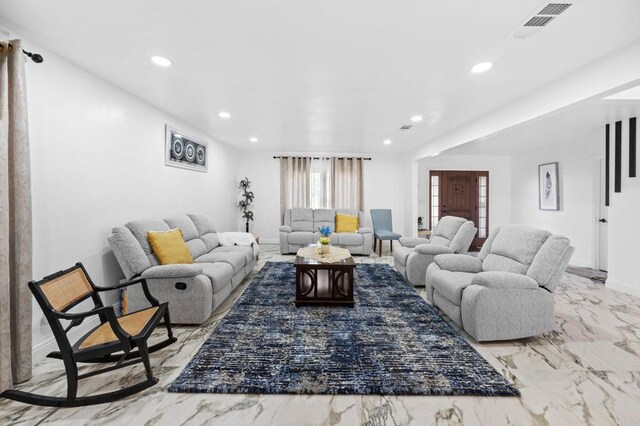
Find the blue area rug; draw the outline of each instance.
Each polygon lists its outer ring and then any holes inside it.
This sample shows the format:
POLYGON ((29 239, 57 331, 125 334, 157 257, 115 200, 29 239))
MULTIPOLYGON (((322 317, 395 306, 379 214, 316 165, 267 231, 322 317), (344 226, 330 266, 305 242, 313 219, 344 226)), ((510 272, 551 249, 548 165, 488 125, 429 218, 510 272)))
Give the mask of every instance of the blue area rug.
POLYGON ((519 392, 493 368, 390 266, 379 264, 359 264, 356 268, 355 307, 295 307, 295 267, 292 263, 269 262, 261 270, 169 389, 170 392, 218 393, 440 395, 518 396, 519 392))

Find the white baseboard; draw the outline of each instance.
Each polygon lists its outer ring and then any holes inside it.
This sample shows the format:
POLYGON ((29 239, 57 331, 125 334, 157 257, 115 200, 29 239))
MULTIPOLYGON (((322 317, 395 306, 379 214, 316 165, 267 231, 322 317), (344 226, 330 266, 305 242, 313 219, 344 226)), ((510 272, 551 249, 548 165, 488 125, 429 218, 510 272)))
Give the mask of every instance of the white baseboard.
POLYGON ((578 259, 571 259, 571 261, 569 263, 570 266, 579 267, 584 267, 593 268, 593 264, 594 263, 585 261, 578 259))
POLYGON ((631 295, 635 296, 640 297, 640 286, 636 284, 637 285, 632 285, 632 284, 613 281, 611 279, 607 279, 605 285, 608 288, 625 293, 631 295))
MULTIPOLYGON (((51 352, 59 350, 57 343, 53 336, 48 339, 34 346, 32 350, 32 363, 34 364, 45 359, 47 355, 51 352)), ((85 321, 80 325, 70 330, 67 336, 72 343, 85 334, 100 323, 98 316, 94 316, 90 319, 85 321)), ((117 313, 119 309, 119 302, 113 305, 113 306, 117 313)))
POLYGON ((261 238, 259 245, 266 244, 279 244, 279 239, 265 239, 261 238))

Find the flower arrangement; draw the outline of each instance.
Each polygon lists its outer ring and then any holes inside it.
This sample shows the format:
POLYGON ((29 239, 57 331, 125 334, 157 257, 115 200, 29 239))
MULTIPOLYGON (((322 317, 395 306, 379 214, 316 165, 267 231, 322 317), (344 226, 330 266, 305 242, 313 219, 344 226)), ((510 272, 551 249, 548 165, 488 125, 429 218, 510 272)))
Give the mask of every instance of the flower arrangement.
POLYGON ((330 243, 330 236, 332 232, 330 228, 328 226, 324 226, 322 227, 318 227, 318 229, 321 235, 319 242, 322 246, 328 246, 330 243))

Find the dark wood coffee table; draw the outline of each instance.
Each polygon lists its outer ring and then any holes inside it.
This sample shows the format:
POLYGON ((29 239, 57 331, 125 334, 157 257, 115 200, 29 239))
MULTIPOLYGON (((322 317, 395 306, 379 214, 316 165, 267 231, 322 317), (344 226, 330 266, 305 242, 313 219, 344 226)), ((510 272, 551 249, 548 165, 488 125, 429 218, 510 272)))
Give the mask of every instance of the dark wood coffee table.
POLYGON ((296 297, 295 302, 296 306, 307 305, 318 305, 353 306, 354 302, 353 292, 354 284, 355 263, 352 257, 333 263, 324 263, 307 257, 296 256, 295 262, 296 274, 296 297))

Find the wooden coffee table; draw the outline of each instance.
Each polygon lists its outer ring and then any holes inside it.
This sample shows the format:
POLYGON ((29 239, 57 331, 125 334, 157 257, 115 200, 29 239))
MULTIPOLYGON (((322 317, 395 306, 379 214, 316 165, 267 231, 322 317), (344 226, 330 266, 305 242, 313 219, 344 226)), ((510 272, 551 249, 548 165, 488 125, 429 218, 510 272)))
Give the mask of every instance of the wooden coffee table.
POLYGON ((354 274, 356 264, 351 256, 338 262, 326 263, 297 255, 295 260, 296 276, 296 297, 295 302, 296 306, 307 305, 319 305, 354 306, 353 292, 354 286, 354 274))

